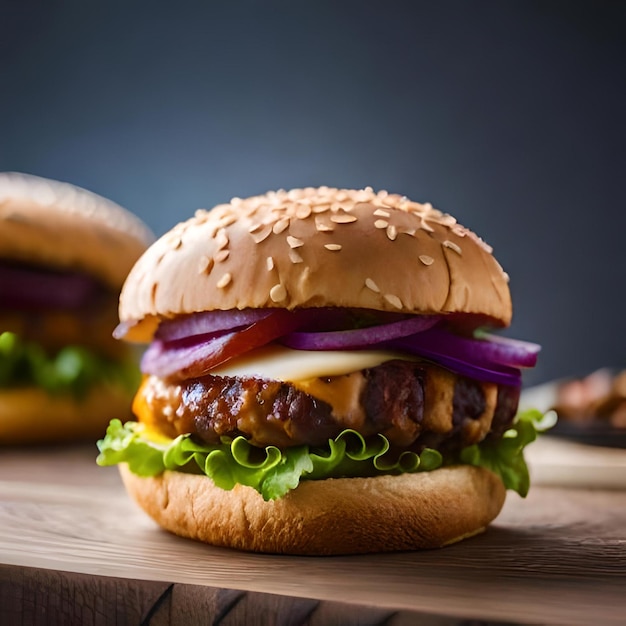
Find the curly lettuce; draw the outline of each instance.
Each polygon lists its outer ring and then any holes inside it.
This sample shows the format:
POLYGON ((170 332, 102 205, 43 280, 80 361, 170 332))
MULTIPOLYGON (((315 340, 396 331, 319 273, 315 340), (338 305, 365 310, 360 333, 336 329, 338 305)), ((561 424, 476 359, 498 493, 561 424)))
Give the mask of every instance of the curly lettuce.
POLYGON ((98 442, 99 455, 96 460, 99 465, 106 466, 127 463, 130 470, 139 476, 156 476, 167 470, 182 471, 208 475, 221 489, 230 490, 237 484, 247 485, 257 490, 265 500, 279 498, 298 486, 301 480, 367 476, 431 471, 445 465, 461 462, 486 467, 501 477, 506 487, 525 497, 529 486, 528 470, 523 455, 523 447, 535 439, 542 428, 543 415, 537 411, 528 411, 519 415, 512 427, 501 440, 483 442, 463 451, 459 458, 444 458, 438 451, 426 448, 420 453, 405 451, 399 455, 391 453, 389 441, 382 434, 367 440, 354 430, 345 430, 322 448, 299 446, 281 450, 273 445, 262 448, 251 446, 244 437, 224 438, 216 445, 195 442, 189 435, 181 435, 172 440, 156 436, 143 424, 136 422, 122 423, 118 420, 112 420, 103 439, 98 442))
POLYGON ((102 382, 123 386, 131 393, 136 390, 140 381, 140 373, 136 364, 130 361, 120 362, 108 359, 83 346, 66 346, 54 354, 49 354, 39 343, 25 340, 15 333, 6 331, 0 333, 0 389, 33 386, 41 388, 51 394, 70 394, 78 398, 84 397, 93 386, 102 382))
POLYGON ((459 455, 459 461, 466 464, 487 468, 499 476, 507 489, 513 490, 523 497, 527 496, 530 486, 530 480, 528 468, 523 453, 525 447, 536 439, 539 433, 545 432, 556 424, 556 413, 550 411, 544 414, 540 411, 535 409, 529 409, 518 414, 511 428, 504 433, 501 439, 487 439, 482 442, 463 449, 459 455))

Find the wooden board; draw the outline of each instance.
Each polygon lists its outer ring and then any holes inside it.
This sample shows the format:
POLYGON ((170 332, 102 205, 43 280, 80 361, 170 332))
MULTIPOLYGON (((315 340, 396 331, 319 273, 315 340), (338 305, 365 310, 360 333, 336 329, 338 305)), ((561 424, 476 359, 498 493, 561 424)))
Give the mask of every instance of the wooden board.
MULTIPOLYGON (((526 457, 530 467, 534 484, 558 486, 616 489, 626 489, 626 448, 600 446, 583 443, 584 436, 574 440, 548 434, 540 438, 527 450, 526 457)), ((520 403, 521 409, 533 407, 543 411, 549 410, 556 403, 558 381, 544 384, 524 391, 520 403)))
POLYGON ((115 468, 97 468, 93 445, 68 449, 0 450, 0 624, 19 622, 16 615, 33 617, 22 623, 190 624, 218 623, 404 624, 458 624, 468 619, 494 623, 593 624, 623 624, 626 607, 626 490, 535 485, 526 501, 511 493, 501 515, 486 533, 446 549, 423 552, 341 557, 295 557, 241 553, 184 540, 161 531, 127 498, 115 468))
POLYGON ((626 489, 626 449, 593 446, 572 442, 554 437, 543 436, 530 447, 526 455, 533 480, 533 484, 585 488, 626 489))

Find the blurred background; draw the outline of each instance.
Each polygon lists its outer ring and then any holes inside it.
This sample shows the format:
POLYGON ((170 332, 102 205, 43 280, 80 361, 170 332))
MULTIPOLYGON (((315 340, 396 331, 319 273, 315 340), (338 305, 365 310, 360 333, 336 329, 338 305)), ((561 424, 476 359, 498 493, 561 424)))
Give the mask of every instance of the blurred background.
POLYGON ((543 344, 538 367, 525 375, 527 384, 587 373, 601 366, 626 367, 626 2, 612 1, 493 0, 393 1, 168 1, 0 0, 0 170, 22 171, 71 182, 111 198, 142 217, 158 236, 200 208, 276 188, 316 185, 381 188, 433 204, 483 236, 511 277, 515 320, 507 334, 543 344))

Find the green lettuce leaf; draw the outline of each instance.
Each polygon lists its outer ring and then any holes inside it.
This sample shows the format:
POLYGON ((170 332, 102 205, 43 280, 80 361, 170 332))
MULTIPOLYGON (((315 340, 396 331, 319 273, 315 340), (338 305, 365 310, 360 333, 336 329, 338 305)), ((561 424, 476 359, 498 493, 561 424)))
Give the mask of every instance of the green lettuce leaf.
POLYGON ((419 454, 407 451, 398 456, 391 453, 389 441, 382 435, 367 440, 353 430, 345 430, 323 448, 300 446, 281 450, 274 446, 260 448, 250 445, 244 437, 226 438, 214 445, 197 443, 188 435, 182 435, 172 440, 164 439, 162 443, 153 439, 144 425, 136 422, 122 423, 118 420, 112 420, 104 438, 98 442, 99 455, 96 462, 102 466, 128 463, 130 470, 141 476, 156 476, 166 469, 205 474, 211 478, 217 486, 229 491, 238 483, 253 487, 267 500, 278 498, 297 487, 300 481, 342 477, 370 476, 434 470, 443 465, 461 462, 486 467, 501 477, 506 487, 526 496, 529 487, 528 472, 523 456, 523 447, 535 439, 538 432, 547 426, 542 414, 536 410, 520 414, 504 438, 497 441, 485 441, 463 451, 458 458, 444 458, 437 450, 425 449, 419 454))
POLYGON ((244 437, 224 438, 218 445, 199 444, 186 434, 163 443, 152 440, 142 424, 135 422, 122 423, 118 420, 112 420, 103 439, 98 442, 99 454, 97 464, 104 466, 126 462, 134 473, 143 476, 159 475, 164 469, 203 473, 211 478, 217 486, 230 491, 238 482, 256 489, 266 500, 279 498, 298 486, 300 480, 348 476, 370 476, 383 473, 399 473, 434 469, 442 464, 442 456, 434 450, 425 450, 420 454, 406 452, 395 458, 388 456, 389 442, 381 435, 369 442, 355 431, 345 430, 324 448, 314 449, 307 446, 299 446, 281 450, 273 445, 262 448, 252 446, 244 437))
POLYGON ((105 382, 115 385, 121 385, 131 393, 137 389, 140 381, 140 372, 135 362, 130 359, 124 362, 115 361, 104 357, 87 348, 80 346, 66 346, 51 356, 39 343, 24 340, 14 333, 6 331, 0 333, 0 388, 13 388, 23 386, 37 386, 52 394, 70 393, 76 397, 83 397, 93 385, 105 382))
POLYGON ((552 410, 544 414, 534 409, 530 409, 518 414, 513 425, 499 440, 487 439, 482 442, 463 449, 460 453, 459 458, 460 462, 489 469, 500 477, 506 488, 517 492, 520 496, 524 497, 528 494, 530 483, 528 468, 525 461, 523 451, 525 447, 536 439, 538 434, 551 428, 556 422, 556 415, 552 410))

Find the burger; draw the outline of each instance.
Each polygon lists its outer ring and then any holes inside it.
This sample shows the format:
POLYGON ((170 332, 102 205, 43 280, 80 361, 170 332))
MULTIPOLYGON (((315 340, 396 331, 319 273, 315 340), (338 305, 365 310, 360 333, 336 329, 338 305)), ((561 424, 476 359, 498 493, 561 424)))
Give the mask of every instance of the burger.
POLYGON ((147 227, 136 217, 121 207, 95 194, 69 184, 20 173, 0 173, 0 444, 27 444, 93 440, 102 434, 111 417, 130 419, 132 398, 140 380, 137 348, 114 340, 111 334, 118 322, 117 309, 120 289, 130 269, 154 238, 147 227))
POLYGON ((446 213, 391 193, 321 187, 272 192, 203 210, 173 228, 146 251, 132 269, 121 292, 116 338, 147 344, 141 363, 144 379, 132 405, 137 419, 123 425, 114 419, 99 444, 99 465, 118 464, 128 493, 162 527, 178 535, 240 550, 292 554, 348 554, 442 547, 482 531, 500 512, 507 488, 526 495, 529 477, 522 448, 535 438, 542 416, 534 411, 516 416, 523 368, 534 366, 539 346, 494 334, 510 323, 512 311, 508 279, 488 245, 446 213))

